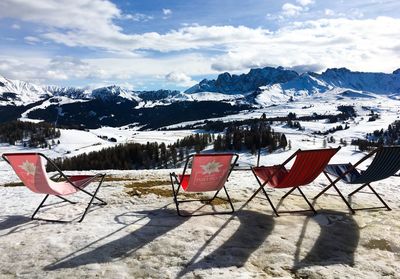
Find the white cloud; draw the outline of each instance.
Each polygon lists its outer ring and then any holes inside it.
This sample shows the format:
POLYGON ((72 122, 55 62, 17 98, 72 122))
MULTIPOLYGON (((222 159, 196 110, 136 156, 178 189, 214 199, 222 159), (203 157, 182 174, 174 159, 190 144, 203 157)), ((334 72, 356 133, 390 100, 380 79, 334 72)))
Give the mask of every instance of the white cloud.
POLYGON ((315 1, 313 0, 296 0, 296 2, 302 6, 307 6, 315 3, 315 1))
POLYGON ((167 9, 166 8, 162 9, 163 14, 167 16, 172 14, 172 10, 171 9, 167 9))
MULTIPOLYGON (((0 55, 0 75, 13 79, 17 79, 39 83, 47 84, 62 81, 78 79, 79 80, 96 80, 96 84, 103 80, 105 84, 111 84, 128 85, 128 83, 138 85, 140 81, 145 81, 149 83, 155 79, 161 82, 166 80, 166 76, 169 74, 169 82, 184 87, 193 85, 195 82, 188 76, 203 73, 212 73, 217 74, 217 72, 211 69, 209 61, 204 56, 196 54, 189 54, 179 55, 161 59, 159 58, 135 57, 105 58, 95 58, 82 60, 70 57, 58 57, 50 59, 37 53, 29 53, 21 54, 19 58, 0 55), (132 65, 141 65, 138 67, 132 67, 132 65)), ((88 84, 81 84, 82 87, 88 84)))
POLYGON ((32 36, 26 36, 25 38, 24 36, 24 40, 28 43, 31 44, 35 44, 41 41, 39 38, 32 36))
POLYGON ((49 59, 45 57, 39 56, 35 58, 23 57, 18 58, 0 57, 0 74, 12 79, 18 79, 28 81, 43 83, 56 80, 82 79, 89 78, 104 78, 104 71, 93 65, 88 64, 88 63, 75 58, 67 57, 57 57, 53 59, 49 59))
POLYGON ((390 72, 397 68, 400 63, 400 58, 396 52, 396 47, 400 46, 400 38, 396 35, 400 33, 400 19, 384 17, 379 17, 375 19, 358 20, 342 19, 324 19, 294 24, 270 34, 266 35, 255 44, 237 44, 231 47, 227 53, 214 59, 212 66, 214 70, 223 71, 242 70, 257 66, 280 65, 287 67, 293 67, 299 65, 321 65, 321 69, 329 67, 347 67, 353 70, 366 71, 377 71, 390 72))
POLYGON ((13 29, 17 29, 15 30, 21 29, 20 25, 18 24, 12 24, 11 27, 13 29))
POLYGON ((162 8, 163 15, 164 13, 163 19, 167 19, 171 17, 172 13, 172 11, 173 10, 164 8, 163 10, 162 8))
MULTIPOLYGON (((4 75, 12 75, 19 79, 84 78, 93 77, 122 80, 136 77, 152 77, 159 76, 163 79, 170 73, 184 73, 189 76, 212 74, 222 71, 245 71, 251 67, 260 67, 269 65, 291 67, 301 65, 303 69, 317 64, 323 67, 347 67, 354 70, 391 72, 400 65, 398 50, 400 43, 400 18, 380 17, 368 19, 359 19, 333 18, 290 23, 274 32, 263 28, 251 28, 243 26, 218 26, 188 25, 163 33, 152 32, 137 34, 127 34, 118 26, 113 23, 113 19, 123 19, 124 15, 112 2, 98 0, 54 1, 46 0, 40 1, 20 0, 16 2, 9 0, 1 0, 0 5, 0 17, 11 17, 19 20, 41 24, 42 33, 35 33, 35 38, 49 40, 72 47, 76 46, 102 49, 119 54, 108 54, 109 58, 97 58, 81 60, 82 64, 64 59, 61 65, 47 57, 35 62, 18 57, 17 63, 3 63, 0 69, 4 75), (148 52, 148 50, 166 53, 161 58, 148 52), (213 54, 209 54, 209 50, 213 50, 213 54)), ((304 11, 307 7, 290 4, 287 9, 289 14, 296 15, 297 11, 304 11)))
POLYGON ((333 10, 329 9, 325 9, 324 12, 326 16, 331 16, 335 15, 335 12, 333 10))
POLYGON ((126 19, 139 22, 146 22, 150 20, 155 19, 153 18, 155 17, 140 13, 137 13, 133 14, 127 14, 122 16, 123 19, 126 19))
POLYGON ((169 72, 165 77, 165 78, 168 82, 176 84, 180 86, 189 87, 194 85, 198 82, 195 81, 190 77, 184 73, 182 72, 169 72))
POLYGON ((297 6, 293 4, 289 3, 285 3, 282 7, 282 14, 287 17, 292 17, 300 15, 304 10, 304 8, 300 6, 297 6))

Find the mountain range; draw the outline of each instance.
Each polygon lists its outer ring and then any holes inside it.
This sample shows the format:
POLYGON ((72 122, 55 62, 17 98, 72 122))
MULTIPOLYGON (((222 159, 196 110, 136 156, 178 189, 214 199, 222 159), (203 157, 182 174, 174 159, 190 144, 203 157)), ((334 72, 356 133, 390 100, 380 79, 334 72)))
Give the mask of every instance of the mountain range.
POLYGON ((385 95, 396 100, 400 94, 400 68, 390 74, 384 73, 356 72, 343 68, 328 69, 320 74, 312 72, 300 74, 295 71, 282 68, 266 67, 251 70, 246 74, 237 75, 228 73, 221 74, 214 80, 205 79, 183 92, 171 90, 143 91, 134 91, 125 89, 115 85, 91 90, 71 87, 41 86, 18 80, 11 80, 0 76, 0 122, 16 119, 21 117, 56 122, 61 125, 69 125, 90 128, 95 128, 104 125, 117 127, 129 124, 134 124, 140 126, 144 129, 153 129, 181 122, 222 116, 244 110, 263 107, 296 100, 305 96, 321 96, 325 93, 329 92, 337 94, 337 98, 374 98, 374 95, 385 95))

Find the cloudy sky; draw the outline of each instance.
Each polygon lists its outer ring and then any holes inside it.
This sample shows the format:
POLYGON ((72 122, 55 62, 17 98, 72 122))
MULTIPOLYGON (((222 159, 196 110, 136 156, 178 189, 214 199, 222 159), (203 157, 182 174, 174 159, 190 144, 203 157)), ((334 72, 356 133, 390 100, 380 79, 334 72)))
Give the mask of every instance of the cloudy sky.
POLYGON ((391 72, 400 67, 400 1, 394 0, 215 0, 135 0, 128 1, 105 0, 0 0, 0 75, 13 79, 20 79, 40 83, 66 86, 93 87, 115 84, 138 90, 166 88, 184 90, 204 78, 214 78, 220 72, 243 73, 254 67, 281 66, 301 71, 322 71, 330 67, 345 67, 356 71, 391 72))

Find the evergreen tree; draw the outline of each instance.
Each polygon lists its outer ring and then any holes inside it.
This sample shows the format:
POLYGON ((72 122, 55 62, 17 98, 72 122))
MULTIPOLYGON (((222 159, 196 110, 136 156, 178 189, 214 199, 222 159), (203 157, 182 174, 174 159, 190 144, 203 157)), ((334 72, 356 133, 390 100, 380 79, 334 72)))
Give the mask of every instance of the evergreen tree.
POLYGON ((287 140, 285 134, 282 134, 280 139, 280 143, 279 146, 285 150, 287 145, 287 140))

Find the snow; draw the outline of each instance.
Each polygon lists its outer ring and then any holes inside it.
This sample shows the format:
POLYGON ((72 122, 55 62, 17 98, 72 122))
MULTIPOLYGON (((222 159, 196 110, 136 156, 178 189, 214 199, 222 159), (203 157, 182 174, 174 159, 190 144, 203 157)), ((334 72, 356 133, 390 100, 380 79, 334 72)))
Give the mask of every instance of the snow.
MULTIPOLYGON (((44 109, 52 105, 55 105, 54 101, 56 101, 59 106, 72 103, 83 102, 87 102, 88 100, 73 99, 65 97, 59 96, 61 97, 55 97, 48 99, 41 104, 32 108, 27 110, 21 114, 21 118, 17 120, 24 121, 36 121, 33 119, 29 119, 28 116, 29 113, 37 109, 44 109)), ((59 110, 59 114, 63 113, 62 112, 62 108, 60 106, 59 110)))
MULTIPOLYGON (((123 184, 133 181, 160 180, 165 181, 163 188, 168 189, 168 170, 128 171, 108 170, 108 174, 121 178, 130 179, 126 181, 106 181, 98 194, 109 203, 105 207, 93 207, 82 223, 61 224, 30 220, 29 216, 43 197, 28 190, 24 187, 0 188, 1 201, 0 210, 0 259, 1 263, 0 272, 4 278, 93 278, 225 278, 229 276, 236 278, 342 278, 344 274, 348 278, 396 278, 400 271, 398 260, 400 249, 398 242, 400 236, 399 223, 399 191, 396 177, 374 184, 376 189, 392 207, 394 211, 360 211, 355 215, 350 215, 337 195, 327 195, 319 199, 315 206, 320 213, 315 216, 308 214, 283 214, 279 217, 273 217, 271 209, 262 194, 245 206, 246 201, 257 188, 256 182, 250 171, 234 171, 226 185, 236 208, 236 214, 184 218, 177 216, 172 197, 163 197, 152 194, 132 197, 127 195, 123 184)), ((42 213, 41 217, 73 219, 78 217, 88 199, 80 193, 73 198, 83 203, 72 206, 64 203, 54 204, 42 213)), ((299 195, 291 195, 280 206, 281 210, 307 209, 307 205, 299 195)), ((376 205, 378 201, 369 194, 361 193, 351 201, 358 207, 376 205)), ((303 188, 308 197, 315 195, 327 181, 320 176, 316 181, 303 188)), ((275 204, 283 194, 285 190, 268 191, 275 204)), ((197 210, 199 205, 185 205, 185 210, 197 210)), ((339 186, 346 194, 355 187, 339 186)), ((220 205, 214 208, 224 210, 226 206, 220 205)), ((210 210, 205 207, 200 210, 210 210)))

